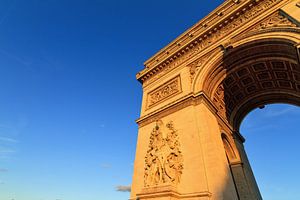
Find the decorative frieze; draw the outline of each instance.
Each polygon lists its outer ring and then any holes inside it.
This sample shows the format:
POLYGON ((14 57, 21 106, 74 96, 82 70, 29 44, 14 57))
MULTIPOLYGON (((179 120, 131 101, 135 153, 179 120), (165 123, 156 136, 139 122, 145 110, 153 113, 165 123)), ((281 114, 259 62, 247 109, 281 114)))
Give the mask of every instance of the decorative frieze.
POLYGON ((147 187, 153 187, 159 185, 173 185, 175 186, 179 183, 183 168, 183 158, 182 153, 180 149, 180 143, 179 143, 177 130, 175 130, 174 126, 172 121, 165 125, 161 120, 158 120, 150 135, 150 140, 148 149, 147 153, 145 157, 145 163, 144 186, 147 187))
MULTIPOLYGON (((158 79, 164 74, 172 70, 176 67, 182 64, 199 52, 224 37, 229 36, 227 35, 236 30, 242 26, 249 21, 258 16, 282 0, 256 0, 246 6, 232 15, 225 19, 220 23, 209 29, 193 40, 190 41, 189 45, 187 45, 171 55, 167 52, 168 57, 163 62, 159 63, 155 66, 150 68, 148 67, 144 70, 137 74, 137 78, 146 86, 151 82, 158 79)), ((202 27, 206 28, 207 27, 203 25, 202 27)))
POLYGON ((195 96, 191 94, 181 97, 178 102, 173 102, 166 105, 161 108, 146 115, 136 120, 137 123, 140 128, 145 126, 171 114, 190 106, 199 105, 200 103, 204 103, 210 108, 212 112, 216 113, 216 109, 210 99, 203 93, 199 94, 200 95, 195 96))
POLYGON ((177 94, 181 92, 181 85, 180 76, 178 76, 167 82, 161 86, 154 90, 149 93, 147 99, 147 104, 148 102, 147 108, 149 108, 177 94))
POLYGON ((261 22, 251 30, 255 30, 255 31, 264 29, 274 27, 297 27, 297 25, 291 22, 289 19, 282 15, 278 12, 275 13, 266 19, 261 22))

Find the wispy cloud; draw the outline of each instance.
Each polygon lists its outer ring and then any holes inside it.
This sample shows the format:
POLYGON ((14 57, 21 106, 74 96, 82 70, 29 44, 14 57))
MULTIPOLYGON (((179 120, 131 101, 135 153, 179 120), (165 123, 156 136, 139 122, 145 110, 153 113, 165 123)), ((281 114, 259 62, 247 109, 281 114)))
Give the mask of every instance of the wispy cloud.
POLYGON ((15 150, 6 148, 4 148, 0 146, 0 160, 5 160, 10 159, 12 154, 15 153, 15 150))
POLYGON ((116 191, 121 192, 131 192, 131 186, 118 185, 120 186, 116 186, 116 191))
POLYGON ((293 107, 289 107, 284 109, 278 110, 273 110, 266 113, 266 117, 276 117, 292 113, 294 112, 294 108, 293 107))
POLYGON ((100 167, 103 169, 108 169, 112 168, 111 164, 107 163, 104 163, 100 164, 100 167))
MULTIPOLYGON (((14 60, 19 63, 27 67, 28 67, 33 63, 29 61, 21 57, 20 57, 8 52, 8 51, 1 49, 0 50, 0 54, 1 54, 9 58, 10 59, 14 60)), ((32 70, 32 68, 29 69, 32 70)))
POLYGON ((23 116, 19 116, 13 121, 8 121, 0 123, 0 160, 10 160, 16 151, 20 141, 18 140, 19 136, 22 132, 28 125, 28 118, 23 116))
POLYGON ((283 192, 287 190, 287 188, 286 188, 281 185, 282 186, 277 185, 273 185, 272 184, 268 185, 264 185, 265 188, 264 189, 266 190, 278 192, 283 192))
MULTIPOLYGON (((13 145, 8 145, 4 143, 4 145, 0 143, 0 161, 3 160, 7 160, 11 159, 15 152, 16 152, 15 147, 11 146, 13 145)), ((0 172, 3 172, 3 169, 0 169, 0 172)))
POLYGON ((16 140, 12 138, 6 137, 1 137, 0 135, 0 143, 2 141, 3 142, 14 143, 18 143, 18 140, 16 140))
POLYGON ((271 133, 273 132, 268 132, 268 130, 274 129, 278 127, 278 125, 276 124, 267 124, 263 125, 258 125, 245 128, 246 131, 247 129, 247 132, 252 134, 255 133, 259 133, 263 131, 267 131, 264 133, 271 133))
POLYGON ((9 170, 5 168, 0 168, 0 172, 7 172, 9 170))
POLYGON ((15 153, 15 151, 11 149, 0 149, 0 154, 4 154, 15 153))

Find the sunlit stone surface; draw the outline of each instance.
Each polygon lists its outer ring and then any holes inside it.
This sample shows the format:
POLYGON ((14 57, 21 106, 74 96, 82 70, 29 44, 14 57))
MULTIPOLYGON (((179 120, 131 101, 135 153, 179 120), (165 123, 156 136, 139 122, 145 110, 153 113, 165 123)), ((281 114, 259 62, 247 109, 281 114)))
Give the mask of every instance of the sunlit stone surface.
POLYGON ((131 200, 139 199, 148 200, 206 200, 210 199, 221 200, 251 200, 262 199, 244 149, 243 144, 245 140, 239 132, 239 127, 243 118, 253 109, 269 103, 289 103, 300 106, 300 67, 299 63, 300 47, 300 12, 299 1, 285 0, 249 0, 231 1, 227 0, 219 7, 205 18, 196 24, 149 60, 145 62, 145 69, 137 74, 137 78, 143 85, 143 97, 141 115, 137 121, 139 128, 131 196, 131 200))

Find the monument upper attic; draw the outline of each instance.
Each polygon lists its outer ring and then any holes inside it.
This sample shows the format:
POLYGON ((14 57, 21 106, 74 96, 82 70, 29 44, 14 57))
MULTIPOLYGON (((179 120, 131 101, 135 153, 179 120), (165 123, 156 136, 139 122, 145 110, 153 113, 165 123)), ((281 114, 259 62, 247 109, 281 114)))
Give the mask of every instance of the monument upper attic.
MULTIPOLYGON (((262 0, 227 0, 208 15, 182 34, 169 44, 149 59, 144 64, 145 68, 141 71, 137 73, 136 77, 142 84, 149 78, 157 74, 167 68, 173 68, 181 64, 187 56, 189 58, 196 54, 204 54, 208 52, 212 49, 218 46, 222 46, 223 48, 227 48, 229 44, 225 33, 234 26, 238 28, 248 21, 255 22, 255 18, 263 18, 264 13, 259 13, 259 8, 270 6, 270 9, 278 10, 280 8, 279 4, 283 2, 279 0, 270 0, 266 1, 262 0)), ((291 19, 290 15, 286 15, 291 20, 298 24, 298 20, 291 19)), ((282 14, 285 15, 285 11, 286 10, 281 9, 282 14)), ((235 29, 230 31, 236 31, 235 29)))

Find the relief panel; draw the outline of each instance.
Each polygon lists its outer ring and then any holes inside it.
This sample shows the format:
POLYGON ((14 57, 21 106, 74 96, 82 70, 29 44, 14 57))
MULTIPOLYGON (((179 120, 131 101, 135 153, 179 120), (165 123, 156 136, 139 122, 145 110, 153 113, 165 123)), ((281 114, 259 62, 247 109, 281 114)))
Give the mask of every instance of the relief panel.
POLYGON ((156 105, 161 102, 169 98, 178 94, 182 91, 181 85, 180 76, 178 76, 174 78, 150 92, 147 96, 147 108, 151 108, 152 106, 156 105))
POLYGON ((147 153, 145 157, 145 162, 144 185, 146 187, 151 187, 159 185, 171 185, 175 186, 179 183, 183 168, 183 158, 182 153, 180 149, 180 144, 178 138, 178 134, 174 127, 172 121, 165 125, 161 120, 158 120, 150 135, 150 140, 148 149, 147 153))

